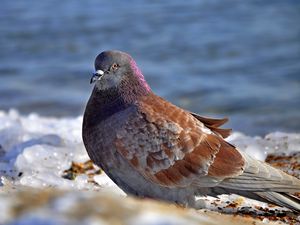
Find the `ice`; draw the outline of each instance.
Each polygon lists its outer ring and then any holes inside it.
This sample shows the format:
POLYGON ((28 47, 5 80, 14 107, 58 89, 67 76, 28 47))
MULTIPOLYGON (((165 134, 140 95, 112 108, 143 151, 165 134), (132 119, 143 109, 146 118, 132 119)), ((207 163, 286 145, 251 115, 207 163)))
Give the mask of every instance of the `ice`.
POLYGON ((109 177, 104 174, 100 174, 102 175, 98 175, 94 176, 94 181, 99 185, 102 187, 107 187, 112 191, 120 195, 126 195, 119 187, 115 185, 115 184, 109 177))
POLYGON ((300 134, 292 133, 287 133, 277 132, 271 133, 263 137, 258 137, 260 136, 253 137, 237 132, 236 132, 227 138, 227 141, 237 146, 241 150, 245 152, 251 156, 257 159, 264 161, 267 155, 271 153, 283 153, 287 154, 300 151, 300 134))
POLYGON ((76 187, 83 188, 82 180, 78 178, 74 181, 67 180, 61 177, 64 170, 68 169, 73 161, 79 162, 83 162, 89 159, 82 142, 81 135, 81 125, 82 117, 57 119, 55 118, 44 118, 34 114, 26 116, 21 116, 16 110, 12 110, 7 113, 0 111, 0 143, 2 152, 0 156, 0 175, 12 180, 16 184, 36 187, 53 186, 63 188, 69 188, 76 187))

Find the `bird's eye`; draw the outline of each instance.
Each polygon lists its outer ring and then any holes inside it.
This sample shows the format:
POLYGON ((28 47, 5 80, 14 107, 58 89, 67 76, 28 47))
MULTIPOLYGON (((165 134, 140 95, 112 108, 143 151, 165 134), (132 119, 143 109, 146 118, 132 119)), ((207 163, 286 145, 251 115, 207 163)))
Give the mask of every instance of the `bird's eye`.
POLYGON ((115 71, 119 66, 118 64, 114 63, 113 65, 112 63, 111 70, 113 70, 115 71))

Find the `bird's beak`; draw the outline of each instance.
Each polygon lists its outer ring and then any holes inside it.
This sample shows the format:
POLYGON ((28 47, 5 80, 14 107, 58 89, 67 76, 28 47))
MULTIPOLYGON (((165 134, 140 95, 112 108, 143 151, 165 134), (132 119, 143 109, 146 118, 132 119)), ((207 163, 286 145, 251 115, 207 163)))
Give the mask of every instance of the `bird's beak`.
POLYGON ((92 78, 91 76, 90 84, 94 83, 95 82, 101 78, 103 76, 104 72, 105 71, 99 70, 98 70, 94 73, 93 74, 92 78))

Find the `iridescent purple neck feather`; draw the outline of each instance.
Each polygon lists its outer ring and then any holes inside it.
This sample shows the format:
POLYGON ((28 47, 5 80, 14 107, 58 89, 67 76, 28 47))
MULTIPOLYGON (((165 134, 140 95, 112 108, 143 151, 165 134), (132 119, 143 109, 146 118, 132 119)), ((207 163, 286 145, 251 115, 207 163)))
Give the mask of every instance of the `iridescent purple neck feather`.
POLYGON ((138 67, 136 63, 133 59, 130 59, 129 64, 129 68, 126 74, 124 74, 124 77, 117 88, 119 93, 121 97, 124 101, 125 103, 132 104, 136 102, 140 97, 148 95, 151 91, 151 90, 144 77, 141 71, 138 67))
POLYGON ((137 78, 141 81, 141 85, 146 89, 146 91, 150 92, 151 91, 150 87, 147 83, 141 71, 138 67, 136 63, 132 58, 130 61, 130 64, 133 74, 135 74, 137 78))

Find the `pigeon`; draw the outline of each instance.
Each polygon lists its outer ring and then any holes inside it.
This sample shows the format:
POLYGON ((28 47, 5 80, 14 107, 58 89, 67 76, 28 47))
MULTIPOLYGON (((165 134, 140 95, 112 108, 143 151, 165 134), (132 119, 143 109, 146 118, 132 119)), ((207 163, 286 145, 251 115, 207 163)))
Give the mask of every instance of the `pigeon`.
POLYGON ((90 80, 94 87, 85 109, 82 130, 82 135, 85 147, 91 160, 103 170, 125 193, 143 198, 150 198, 179 204, 188 207, 197 207, 195 196, 211 196, 216 197, 222 194, 234 194, 288 208, 300 213, 300 199, 292 194, 300 191, 300 180, 246 154, 224 139, 230 134, 231 130, 220 128, 228 119, 214 119, 201 116, 178 107, 153 93, 133 58, 129 54, 115 50, 101 52, 95 59, 95 72, 90 80))

